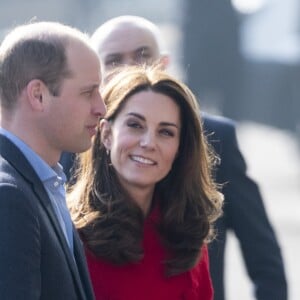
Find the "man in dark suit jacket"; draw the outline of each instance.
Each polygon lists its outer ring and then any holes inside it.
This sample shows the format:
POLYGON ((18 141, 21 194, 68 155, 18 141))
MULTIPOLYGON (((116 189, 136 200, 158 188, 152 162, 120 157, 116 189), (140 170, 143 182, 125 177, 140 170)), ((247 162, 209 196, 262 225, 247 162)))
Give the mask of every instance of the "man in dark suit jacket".
MULTIPOLYGON (((203 117, 205 130, 211 143, 221 158, 221 162, 216 172, 217 183, 226 183, 222 191, 225 195, 224 216, 217 221, 216 227, 218 235, 215 241, 209 245, 211 267, 211 271, 215 292, 215 300, 224 299, 224 282, 223 278, 224 260, 224 252, 226 240, 226 233, 228 229, 233 230, 239 240, 249 275, 255 287, 255 295, 258 299, 270 300, 268 299, 287 300, 287 287, 284 268, 280 249, 275 235, 266 213, 261 195, 255 182, 247 176, 245 162, 238 146, 234 123, 227 119, 204 114, 203 117)), ((143 18, 132 16, 122 16, 110 20, 100 26, 91 37, 92 45, 98 53, 100 59, 101 67, 104 76, 117 66, 141 63, 149 64, 155 61, 159 61, 165 69, 168 65, 170 59, 164 51, 160 32, 156 25, 143 18)))
POLYGON ((223 216, 217 220, 216 224, 217 234, 217 238, 209 245, 210 263, 210 267, 215 293, 214 299, 219 300, 225 299, 224 284, 224 259, 226 239, 226 232, 231 229, 238 239, 246 266, 247 271, 254 285, 256 299, 263 300, 274 299, 283 300, 287 300, 287 285, 281 251, 274 232, 266 213, 261 195, 257 185, 252 179, 248 177, 246 164, 242 154, 239 149, 234 122, 230 119, 204 114, 203 117, 205 130, 209 141, 214 148, 221 160, 216 172, 216 182, 224 184, 222 191, 225 199, 223 216))
POLYGON ((88 300, 94 299, 81 242, 73 227, 65 201, 63 185, 65 178, 58 161, 63 150, 78 152, 86 150, 90 147, 91 141, 99 116, 105 113, 105 107, 99 93, 99 86, 101 81, 99 61, 95 52, 89 45, 87 37, 80 31, 58 23, 46 22, 38 22, 17 27, 5 38, 0 47, 0 97, 1 101, 0 134, 0 300, 20 299, 61 300, 73 299, 88 300))

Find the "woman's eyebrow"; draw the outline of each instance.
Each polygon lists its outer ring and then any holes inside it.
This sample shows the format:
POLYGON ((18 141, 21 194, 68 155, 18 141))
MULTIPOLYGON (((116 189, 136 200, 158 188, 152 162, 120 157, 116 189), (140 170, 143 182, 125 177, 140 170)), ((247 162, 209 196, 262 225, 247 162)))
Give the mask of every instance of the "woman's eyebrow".
MULTIPOLYGON (((146 118, 142 115, 138 113, 132 112, 130 112, 125 115, 129 116, 133 116, 138 118, 143 121, 146 121, 146 118)), ((162 126, 169 126, 176 127, 178 130, 179 128, 178 124, 171 122, 163 121, 159 123, 162 126)))

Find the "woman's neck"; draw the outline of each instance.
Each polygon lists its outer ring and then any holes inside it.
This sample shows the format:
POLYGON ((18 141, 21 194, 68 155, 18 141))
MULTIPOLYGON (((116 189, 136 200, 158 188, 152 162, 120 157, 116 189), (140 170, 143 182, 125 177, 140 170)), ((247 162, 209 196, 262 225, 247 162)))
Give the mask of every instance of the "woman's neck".
POLYGON ((142 210, 144 215, 147 216, 151 210, 153 198, 154 188, 149 189, 143 188, 130 188, 132 189, 127 189, 127 190, 129 194, 136 203, 141 209, 142 210))

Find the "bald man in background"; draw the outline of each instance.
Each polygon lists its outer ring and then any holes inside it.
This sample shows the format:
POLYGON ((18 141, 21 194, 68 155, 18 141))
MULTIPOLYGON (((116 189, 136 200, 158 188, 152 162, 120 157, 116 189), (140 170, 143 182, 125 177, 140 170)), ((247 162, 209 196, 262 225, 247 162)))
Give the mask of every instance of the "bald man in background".
MULTIPOLYGON (((253 284, 256 299, 263 300, 273 299, 282 300, 287 300, 287 286, 281 251, 273 229, 266 213, 258 186, 247 174, 246 164, 238 146, 234 122, 226 118, 203 114, 204 126, 208 139, 222 160, 216 172, 216 181, 224 186, 222 190, 225 196, 224 215, 216 222, 217 238, 209 245, 211 271, 215 292, 215 300, 225 300, 224 281, 224 256, 227 230, 232 230, 239 241, 246 267, 253 284)), ((164 69, 169 66, 170 59, 164 45, 160 30, 155 24, 143 18, 135 16, 121 16, 109 20, 100 26, 91 37, 91 44, 98 54, 103 75, 108 80, 110 72, 117 67, 129 65, 159 63, 164 69)))

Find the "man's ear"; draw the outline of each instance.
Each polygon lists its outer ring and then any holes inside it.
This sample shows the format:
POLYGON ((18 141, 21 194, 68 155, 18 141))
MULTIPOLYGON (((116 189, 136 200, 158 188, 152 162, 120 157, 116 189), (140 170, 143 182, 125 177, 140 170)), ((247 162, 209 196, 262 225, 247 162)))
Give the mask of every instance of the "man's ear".
POLYGON ((110 150, 111 148, 112 139, 111 124, 112 123, 105 119, 102 119, 100 122, 100 128, 101 140, 107 150, 110 150))
POLYGON ((170 63, 170 56, 167 54, 163 54, 160 56, 159 63, 161 66, 162 64, 163 69, 167 69, 170 63))
POLYGON ((33 110, 39 111, 43 111, 44 107, 44 100, 46 88, 45 84, 40 80, 38 79, 33 79, 27 84, 26 89, 27 97, 30 105, 33 110))

